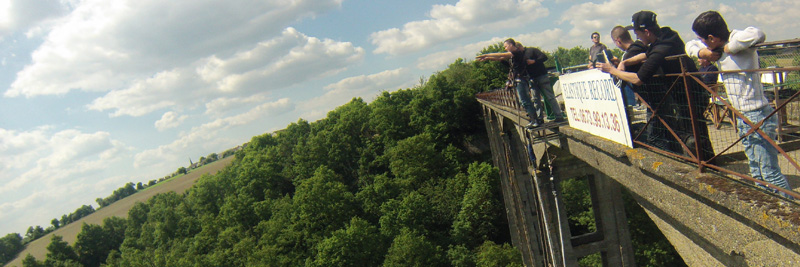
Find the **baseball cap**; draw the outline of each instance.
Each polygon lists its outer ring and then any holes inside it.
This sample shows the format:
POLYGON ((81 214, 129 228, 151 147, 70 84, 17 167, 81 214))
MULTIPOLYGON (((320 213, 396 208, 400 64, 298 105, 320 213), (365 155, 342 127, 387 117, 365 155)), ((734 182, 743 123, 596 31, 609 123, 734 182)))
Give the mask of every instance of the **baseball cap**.
POLYGON ((628 30, 635 29, 642 29, 647 28, 658 27, 658 24, 656 20, 656 14, 650 11, 643 10, 638 12, 637 12, 632 15, 632 25, 627 26, 624 28, 628 30))

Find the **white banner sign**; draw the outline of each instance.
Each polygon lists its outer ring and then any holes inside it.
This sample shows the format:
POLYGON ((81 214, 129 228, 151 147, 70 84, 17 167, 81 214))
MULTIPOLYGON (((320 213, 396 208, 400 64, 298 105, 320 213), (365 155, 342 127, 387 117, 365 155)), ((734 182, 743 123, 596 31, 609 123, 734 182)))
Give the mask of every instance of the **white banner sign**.
POLYGON ((562 75, 559 79, 567 111, 570 126, 627 146, 632 147, 631 137, 621 91, 615 84, 611 76, 596 69, 562 75))

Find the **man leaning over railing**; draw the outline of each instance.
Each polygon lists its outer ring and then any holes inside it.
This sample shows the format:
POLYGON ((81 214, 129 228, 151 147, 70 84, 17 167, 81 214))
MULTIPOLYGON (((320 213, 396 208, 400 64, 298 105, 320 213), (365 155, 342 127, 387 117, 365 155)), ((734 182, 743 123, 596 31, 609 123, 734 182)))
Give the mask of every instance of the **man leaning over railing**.
MULTIPOLYGON (((731 105, 754 124, 764 121, 760 129, 769 136, 762 136, 756 132, 750 133, 751 126, 742 119, 737 117, 737 127, 740 135, 747 135, 742 140, 749 163, 750 174, 754 178, 765 181, 791 191, 786 178, 782 173, 778 161, 778 151, 766 138, 777 139, 777 116, 766 117, 773 113, 774 109, 764 95, 759 72, 742 72, 738 73, 722 73, 722 79, 731 105)), ((700 39, 691 41, 686 44, 686 50, 687 54, 703 59, 719 62, 720 67, 723 71, 738 70, 750 70, 759 68, 758 56, 755 45, 763 42, 766 38, 762 31, 754 27, 749 27, 744 30, 737 30, 729 31, 727 24, 719 13, 715 11, 708 11, 701 14, 693 21, 692 29, 700 39)), ((794 199, 786 193, 780 192, 785 197, 794 199)))

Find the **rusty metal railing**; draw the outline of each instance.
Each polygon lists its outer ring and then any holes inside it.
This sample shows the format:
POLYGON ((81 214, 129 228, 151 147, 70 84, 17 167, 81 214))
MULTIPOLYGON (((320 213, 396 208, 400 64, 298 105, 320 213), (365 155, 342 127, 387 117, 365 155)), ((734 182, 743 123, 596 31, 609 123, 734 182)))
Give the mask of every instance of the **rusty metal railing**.
MULTIPOLYGON (((779 153, 779 164, 781 171, 790 184, 797 183, 800 176, 800 165, 796 162, 800 140, 793 134, 797 127, 797 113, 786 112, 789 107, 798 105, 800 91, 790 91, 792 86, 800 84, 800 79, 791 77, 800 72, 800 67, 769 68, 739 71, 687 72, 684 64, 683 73, 666 75, 657 82, 644 85, 636 95, 650 111, 644 127, 633 135, 635 144, 652 150, 697 164, 700 170, 708 168, 738 177, 800 199, 800 195, 795 192, 753 177, 749 170, 748 159, 741 141, 748 135, 757 134, 779 153), (763 120, 751 121, 729 102, 734 95, 725 89, 726 85, 736 86, 736 84, 725 83, 708 85, 703 83, 698 76, 704 74, 719 75, 732 74, 743 75, 747 77, 784 77, 763 85, 765 93, 773 92, 773 96, 767 98, 774 109, 763 120), (669 133, 659 137, 663 138, 661 144, 655 144, 644 139, 647 126, 656 123, 653 127, 669 133), (762 128, 767 120, 774 116, 778 116, 778 124, 775 132, 765 132, 762 128), (736 132, 743 128, 741 122, 750 127, 744 135, 736 132), (654 92, 658 97, 642 97, 646 94, 654 92), (666 89, 665 93, 661 94, 660 89, 666 89), (728 123, 724 122, 725 117, 729 118, 728 123)), ((671 59, 691 62, 686 56, 671 59)), ((765 79, 758 79, 756 83, 762 83, 765 79)))
POLYGON ((476 94, 477 98, 486 100, 495 104, 517 110, 522 110, 520 102, 515 89, 507 89, 499 89, 487 92, 483 92, 476 94))

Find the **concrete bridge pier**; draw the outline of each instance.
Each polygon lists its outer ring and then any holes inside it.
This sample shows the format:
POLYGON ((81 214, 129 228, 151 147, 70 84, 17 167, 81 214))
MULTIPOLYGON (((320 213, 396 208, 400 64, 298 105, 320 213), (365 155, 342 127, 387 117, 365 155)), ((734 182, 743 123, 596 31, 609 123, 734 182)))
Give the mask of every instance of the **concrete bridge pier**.
POLYGON ((484 108, 484 116, 495 165, 500 169, 502 190, 513 243, 521 252, 525 266, 576 266, 579 258, 600 252, 605 266, 635 266, 628 228, 618 184, 587 164, 555 147, 550 147, 547 154, 542 152, 548 148, 537 133, 531 133, 518 125, 525 123, 514 123, 494 110, 484 108), (558 193, 559 181, 577 178, 588 178, 597 231, 585 235, 573 236, 570 231, 565 206, 558 193), (555 160, 551 162, 547 157, 555 156, 555 160), (552 164, 552 176, 548 162, 552 164))

